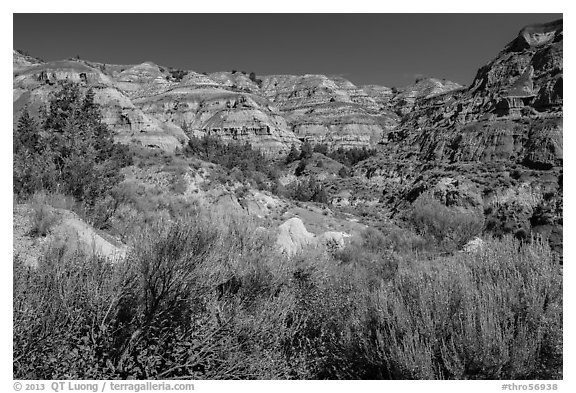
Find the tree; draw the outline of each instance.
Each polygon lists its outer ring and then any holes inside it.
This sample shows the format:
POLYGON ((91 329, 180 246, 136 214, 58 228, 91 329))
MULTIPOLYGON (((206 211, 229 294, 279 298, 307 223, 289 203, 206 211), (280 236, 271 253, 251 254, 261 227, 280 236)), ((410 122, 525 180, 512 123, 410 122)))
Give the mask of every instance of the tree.
POLYGON ((328 155, 328 153, 329 149, 327 144, 323 143, 324 144, 316 144, 314 147, 313 151, 324 155, 328 155))
POLYGON ((294 173, 297 177, 301 176, 306 168, 308 162, 306 161, 308 160, 301 160, 296 168, 294 173))
POLYGON ((293 143, 291 146, 291 148, 286 158, 286 164, 289 164, 299 159, 300 153, 297 149, 293 143))
POLYGON ((312 157, 313 151, 313 149, 309 141, 306 140, 301 146, 300 159, 307 159, 311 157, 312 157))
POLYGON ((24 108, 23 112, 18 122, 17 128, 13 138, 13 151, 15 155, 24 150, 28 150, 32 153, 37 153, 39 149, 40 136, 38 126, 35 120, 30 115, 27 108, 24 108))
POLYGON ((26 107, 18 121, 18 124, 13 136, 13 186, 14 192, 18 195, 30 195, 40 189, 46 188, 46 185, 56 184, 57 172, 53 160, 47 158, 50 148, 43 142, 40 128, 38 124, 30 115, 26 107))
POLYGON ((328 203, 328 195, 325 188, 312 176, 307 180, 299 181, 292 190, 291 195, 292 198, 303 202, 307 202, 312 201, 320 203, 328 203))
POLYGON ((344 178, 345 178, 349 177, 349 173, 346 166, 342 166, 338 172, 339 177, 344 178))
POLYGON ((263 82, 262 79, 258 79, 256 78, 256 74, 253 72, 252 71, 249 75, 249 79, 253 82, 257 84, 260 88, 261 87, 263 82))
POLYGON ((60 191, 72 196, 84 203, 90 209, 101 199, 110 194, 112 188, 122 180, 121 168, 133 163, 127 147, 114 143, 112 131, 103 123, 99 107, 94 100, 94 91, 88 90, 84 95, 78 85, 71 82, 63 82, 60 87, 52 96, 47 109, 43 113, 40 127, 36 124, 26 110, 20 118, 14 139, 14 193, 25 196, 39 190, 60 191))
POLYGON ((350 167, 355 165, 360 162, 376 154, 377 153, 376 149, 367 149, 366 147, 358 148, 344 149, 340 146, 338 149, 333 151, 328 154, 329 157, 345 165, 350 167))
POLYGON ((312 200, 315 202, 327 204, 328 202, 328 195, 325 188, 322 185, 311 178, 310 180, 311 182, 310 187, 313 191, 312 200))

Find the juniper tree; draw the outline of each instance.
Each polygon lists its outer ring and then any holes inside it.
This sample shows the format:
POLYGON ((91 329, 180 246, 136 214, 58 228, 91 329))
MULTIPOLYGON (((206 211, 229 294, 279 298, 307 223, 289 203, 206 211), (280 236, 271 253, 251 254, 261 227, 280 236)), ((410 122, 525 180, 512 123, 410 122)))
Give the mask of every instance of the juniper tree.
POLYGON ((94 93, 90 88, 84 95, 77 84, 70 82, 63 82, 58 90, 53 93, 47 107, 42 113, 41 125, 37 125, 26 109, 22 114, 14 138, 14 191, 20 195, 28 195, 41 189, 63 192, 72 196, 91 207, 100 199, 109 194, 113 187, 123 179, 119 169, 132 163, 126 147, 114 143, 112 131, 103 123, 100 108, 94 101, 94 93))
POLYGON ((288 164, 297 160, 298 160, 300 154, 296 148, 294 144, 293 143, 285 161, 287 165, 288 164))
POLYGON ((312 157, 313 151, 313 149, 309 141, 305 141, 301 146, 300 159, 307 159, 311 157, 312 157))

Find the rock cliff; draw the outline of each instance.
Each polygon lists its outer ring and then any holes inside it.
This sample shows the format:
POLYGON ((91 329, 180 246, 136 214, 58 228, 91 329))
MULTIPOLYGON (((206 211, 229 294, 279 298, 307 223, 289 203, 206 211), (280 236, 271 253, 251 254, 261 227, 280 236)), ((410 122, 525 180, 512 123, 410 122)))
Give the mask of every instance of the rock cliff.
POLYGON ((395 127, 399 118, 393 113, 386 110, 372 97, 362 89, 341 77, 329 77, 322 75, 306 75, 302 76, 286 75, 264 76, 261 90, 264 96, 276 105, 286 119, 295 135, 302 140, 307 140, 314 144, 325 143, 332 149, 368 146, 372 146, 381 141, 384 134, 395 127))
MULTIPOLYGON (((563 106, 562 90, 563 70, 562 61, 563 45, 562 21, 527 27, 488 64, 480 68, 472 84, 466 88, 456 88, 415 97, 410 110, 397 127, 386 135, 384 153, 359 164, 355 173, 381 192, 381 200, 396 213, 427 189, 433 189, 445 178, 460 178, 459 184, 473 182, 486 213, 488 226, 492 220, 508 221, 509 231, 524 236, 532 231, 538 233, 541 225, 552 227, 560 239, 562 222, 563 106), (545 219, 540 217, 542 209, 548 211, 545 219), (508 195, 504 200, 495 195, 508 195)), ((389 105, 394 106, 401 95, 391 96, 389 105)))
MULTIPOLYGON (((37 115, 61 80, 71 80, 94 90, 96 100, 101 106, 104 121, 114 130, 118 141, 172 151, 185 145, 190 136, 212 135, 228 142, 248 143, 273 156, 284 154, 304 141, 328 145, 329 149, 378 146, 378 154, 352 167, 352 177, 342 179, 333 172, 328 178, 338 180, 328 185, 334 205, 355 207, 365 205, 393 216, 405 210, 426 190, 438 195, 450 194, 462 208, 484 210, 487 228, 503 227, 516 234, 542 233, 556 238, 561 245, 563 173, 563 25, 561 21, 525 27, 492 61, 479 69, 471 85, 467 87, 442 79, 424 77, 403 88, 390 88, 376 85, 358 86, 340 76, 315 75, 263 75, 234 71, 207 74, 161 66, 152 62, 133 65, 112 65, 77 59, 45 62, 18 51, 13 51, 13 81, 14 123, 24 106, 37 115)), ((327 169, 319 168, 318 179, 325 181, 327 169)))
POLYGON ((114 130, 119 141, 125 143, 134 143, 170 151, 182 146, 190 136, 215 135, 227 141, 247 142, 269 154, 285 154, 292 144, 299 146, 303 140, 328 144, 331 148, 373 146, 381 141, 385 133, 395 128, 399 120, 398 116, 363 89, 343 78, 320 75, 291 76, 287 75, 257 77, 243 72, 220 72, 207 74, 164 67, 151 62, 134 65, 111 65, 78 59, 44 62, 14 50, 13 63, 14 114, 16 118, 25 105, 36 115, 62 80, 73 81, 94 90, 97 102, 102 106, 104 121, 114 130))

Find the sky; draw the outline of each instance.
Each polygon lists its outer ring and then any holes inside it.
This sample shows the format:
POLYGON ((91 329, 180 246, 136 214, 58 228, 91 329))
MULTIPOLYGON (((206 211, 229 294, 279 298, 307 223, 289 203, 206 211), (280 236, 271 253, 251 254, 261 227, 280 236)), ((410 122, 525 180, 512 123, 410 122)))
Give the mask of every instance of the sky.
POLYGON ((400 87, 411 83, 420 76, 443 78, 465 85, 471 84, 478 68, 492 59, 512 40, 525 25, 546 22, 561 18, 563 14, 13 14, 13 47, 48 61, 78 56, 91 61, 116 64, 137 64, 148 60, 164 66, 209 73, 234 70, 254 72, 258 75, 285 74, 315 74, 340 75, 358 85, 371 84, 400 87))

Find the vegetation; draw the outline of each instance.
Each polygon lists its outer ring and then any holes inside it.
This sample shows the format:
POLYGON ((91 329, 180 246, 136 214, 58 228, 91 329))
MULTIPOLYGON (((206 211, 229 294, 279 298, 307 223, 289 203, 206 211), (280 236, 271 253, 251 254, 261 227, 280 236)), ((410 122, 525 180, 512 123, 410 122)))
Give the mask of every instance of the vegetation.
POLYGON ((320 153, 337 161, 347 166, 347 167, 351 167, 364 160, 370 157, 375 155, 378 151, 375 149, 369 149, 365 147, 359 148, 353 147, 355 148, 346 149, 339 147, 338 149, 330 151, 328 145, 324 144, 316 144, 313 149, 314 152, 320 153))
POLYGON ((177 69, 171 69, 167 72, 169 72, 170 76, 167 76, 167 79, 171 79, 176 82, 180 82, 188 73, 188 71, 177 69))
POLYGON ((328 254, 310 250, 293 258, 279 257, 271 239, 254 231, 256 224, 239 219, 198 212, 175 221, 158 221, 132 235, 132 250, 125 261, 113 264, 54 246, 46 252, 35 271, 14 260, 14 379, 101 379, 134 378, 159 379, 186 378, 230 379, 245 378, 280 379, 390 378, 399 379, 537 379, 561 378, 562 340, 562 283, 560 269, 545 243, 520 244, 514 239, 488 240, 482 252, 426 260, 413 253, 393 252, 383 234, 365 233, 361 242, 342 252, 328 254))
POLYGON ((304 159, 302 160, 300 160, 294 171, 294 175, 298 177, 302 176, 304 173, 308 164, 308 161, 304 159))
POLYGON ((261 87, 263 82, 262 79, 257 78, 255 72, 250 72, 249 77, 249 78, 252 82, 256 83, 258 87, 261 87))
POLYGON ((340 147, 336 150, 328 154, 329 157, 349 167, 351 167, 364 160, 376 154, 376 149, 369 149, 365 147, 359 148, 344 149, 340 147))
POLYGON ((193 157, 218 164, 228 170, 227 174, 218 180, 222 183, 233 182, 246 182, 259 189, 270 191, 276 194, 291 198, 300 200, 291 193, 285 192, 284 188, 278 181, 280 170, 278 163, 272 161, 258 150, 254 148, 248 143, 244 144, 232 143, 224 144, 219 138, 205 136, 201 138, 195 137, 191 138, 185 152, 188 157, 193 157))
POLYGON ((300 155, 299 151, 297 149, 293 143, 291 146, 291 148, 285 160, 285 163, 288 164, 298 160, 300 155))
POLYGON ((232 143, 225 144, 220 139, 206 135, 201 138, 195 137, 191 137, 185 152, 189 157, 196 157, 206 161, 218 164, 230 170, 234 168, 238 168, 250 179, 252 172, 259 172, 268 176, 271 180, 277 177, 274 167, 264 155, 259 150, 255 149, 248 143, 244 144, 232 143))
POLYGON ((328 195, 325 188, 318 180, 311 176, 307 180, 303 180, 291 183, 288 187, 284 195, 294 200, 305 202, 309 202, 309 201, 328 204, 328 195))
POLYGON ((346 166, 342 166, 338 172, 338 176, 342 178, 346 178, 350 176, 350 174, 349 170, 347 170, 346 166))
POLYGON ((43 237, 47 235, 51 229, 58 221, 58 217, 53 211, 49 204, 46 203, 45 196, 39 193, 34 195, 31 202, 32 212, 30 216, 31 226, 30 235, 34 237, 43 237))
MULTIPOLYGON (((51 206, 87 210, 99 228, 105 228, 129 246, 126 258, 113 263, 49 239, 36 267, 27 266, 16 256, 13 262, 13 379, 516 379, 562 379, 562 269, 547 242, 539 238, 520 240, 515 227, 485 241, 479 250, 462 252, 462 246, 492 224, 512 214, 495 210, 486 226, 482 215, 444 205, 428 193, 421 194, 407 213, 405 229, 379 219, 378 229, 369 228, 344 247, 306 248, 292 257, 278 253, 274 237, 259 228, 262 222, 248 217, 210 211, 185 198, 188 173, 210 166, 215 181, 234 184, 237 198, 243 199, 251 187, 264 188, 296 201, 328 203, 326 183, 313 175, 303 176, 314 152, 324 154, 344 164, 338 173, 341 178, 351 176, 352 166, 374 154, 371 149, 328 150, 326 146, 304 143, 299 150, 293 145, 285 162, 275 163, 249 144, 223 143, 214 137, 191 138, 187 148, 174 155, 142 148, 127 149, 114 143, 111 132, 103 125, 92 91, 83 93, 77 85, 64 83, 38 122, 24 111, 14 135, 14 193, 19 197, 32 199, 31 236, 45 237, 58 220, 51 206), (278 180, 280 165, 296 162, 296 180, 284 188, 278 180), (159 179, 155 185, 122 175, 121 168, 126 172, 159 179)), ((550 195, 527 216, 536 223, 548 224, 560 207, 550 195)))
POLYGON ((100 109, 94 101, 94 93, 89 89, 84 95, 77 84, 63 82, 60 89, 54 93, 39 125, 25 109, 19 120, 13 141, 14 157, 14 193, 20 197, 27 197, 38 191, 60 192, 73 197, 84 204, 89 209, 94 209, 123 178, 119 169, 131 164, 132 160, 127 147, 114 143, 112 133, 102 122, 100 109))
POLYGON ((311 158, 312 156, 313 150, 312 146, 308 140, 306 140, 301 146, 301 148, 299 158, 301 160, 306 160, 311 158))
POLYGON ((313 151, 324 155, 327 156, 328 156, 329 150, 328 145, 326 144, 316 144, 314 147, 313 151))
POLYGON ((411 210, 408 214, 408 220, 417 233, 427 240, 433 248, 446 252, 451 252, 460 249, 470 240, 481 233, 484 225, 484 220, 483 213, 462 212, 454 208, 448 207, 436 199, 428 193, 424 193, 414 202, 411 210))
MULTIPOLYGON (((326 144, 316 144, 313 147, 309 141, 305 141, 301 146, 299 151, 294 144, 290 150, 284 161, 286 165, 296 161, 300 161, 294 171, 295 176, 299 177, 304 174, 307 166, 314 153, 322 154, 344 165, 338 172, 339 177, 346 178, 350 176, 351 168, 358 163, 376 154, 376 149, 358 148, 344 149, 341 147, 331 152, 326 144)), ((318 161, 317 167, 323 167, 322 161, 318 161)))

